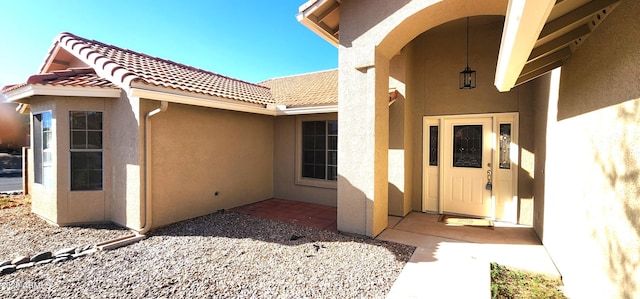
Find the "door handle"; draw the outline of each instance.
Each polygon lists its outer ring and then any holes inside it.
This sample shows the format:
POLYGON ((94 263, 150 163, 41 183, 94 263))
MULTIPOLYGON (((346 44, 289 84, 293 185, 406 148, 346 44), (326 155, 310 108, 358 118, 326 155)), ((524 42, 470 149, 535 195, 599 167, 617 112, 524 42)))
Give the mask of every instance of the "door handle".
POLYGON ((488 170, 487 171, 487 183, 485 187, 486 190, 492 190, 492 170, 490 169, 488 170))

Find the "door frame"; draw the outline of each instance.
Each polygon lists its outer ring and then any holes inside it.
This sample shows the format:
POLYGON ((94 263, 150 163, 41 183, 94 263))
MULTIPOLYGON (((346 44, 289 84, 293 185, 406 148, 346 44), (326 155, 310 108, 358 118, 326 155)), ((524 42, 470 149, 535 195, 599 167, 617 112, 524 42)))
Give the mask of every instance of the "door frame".
POLYGON ((519 158, 519 143, 518 139, 519 123, 519 112, 509 112, 507 113, 497 113, 427 116, 423 116, 422 127, 423 131, 422 154, 422 212, 443 214, 443 173, 442 169, 444 146, 443 124, 445 119, 459 119, 488 117, 492 119, 493 132, 492 141, 492 158, 494 162, 491 167, 494 183, 492 192, 493 208, 493 218, 517 223, 518 203, 518 171, 520 167, 519 158), (509 170, 499 169, 499 150, 497 150, 500 124, 511 124, 511 139, 509 156, 511 161, 511 166, 509 170), (429 126, 438 126, 438 166, 429 166, 429 126), (496 179, 501 173, 511 175, 511 184, 496 184, 496 179), (502 194, 502 198, 496 199, 496 194, 502 194), (434 194, 437 194, 437 202, 434 202, 434 194), (501 206, 504 210, 496 211, 501 206), (435 185, 439 189, 434 192, 435 185))

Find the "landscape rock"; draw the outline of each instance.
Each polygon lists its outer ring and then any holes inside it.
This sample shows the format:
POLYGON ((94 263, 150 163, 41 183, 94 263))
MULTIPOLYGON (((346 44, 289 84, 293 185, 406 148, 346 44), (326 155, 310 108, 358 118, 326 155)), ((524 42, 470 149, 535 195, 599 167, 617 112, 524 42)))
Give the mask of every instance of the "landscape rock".
POLYGON ((0 268, 0 274, 8 274, 12 273, 16 271, 16 266, 11 264, 12 265, 8 265, 1 267, 0 268))
POLYGON ((14 259, 13 259, 11 263, 16 266, 18 266, 18 265, 30 262, 30 260, 29 256, 20 256, 14 259))
POLYGON ((35 263, 46 259, 50 259, 52 257, 52 253, 49 251, 45 251, 47 252, 42 252, 35 255, 31 257, 30 261, 35 263))
POLYGON ((67 247, 69 248, 64 248, 57 251, 52 255, 57 257, 65 254, 69 254, 69 255, 75 252, 76 248, 74 247, 67 247))
POLYGON ((18 270, 32 267, 36 264, 33 262, 28 262, 26 263, 21 264, 17 266, 16 265, 16 270, 18 270))
POLYGON ((66 261, 70 259, 70 256, 65 256, 61 257, 54 258, 52 262, 54 263, 58 263, 66 261))
POLYGON ((48 259, 46 259, 36 262, 36 265, 40 265, 50 263, 54 260, 51 258, 48 259))

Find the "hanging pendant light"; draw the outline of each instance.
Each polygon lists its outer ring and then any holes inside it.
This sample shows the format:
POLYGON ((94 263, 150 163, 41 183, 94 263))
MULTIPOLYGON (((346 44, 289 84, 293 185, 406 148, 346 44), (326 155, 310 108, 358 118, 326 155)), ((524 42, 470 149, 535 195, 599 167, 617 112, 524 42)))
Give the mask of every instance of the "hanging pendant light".
POLYGON ((472 89, 476 87, 476 71, 471 69, 469 66, 469 58, 468 60, 469 52, 469 17, 467 17, 466 32, 466 66, 464 70, 459 74, 459 89, 472 89))

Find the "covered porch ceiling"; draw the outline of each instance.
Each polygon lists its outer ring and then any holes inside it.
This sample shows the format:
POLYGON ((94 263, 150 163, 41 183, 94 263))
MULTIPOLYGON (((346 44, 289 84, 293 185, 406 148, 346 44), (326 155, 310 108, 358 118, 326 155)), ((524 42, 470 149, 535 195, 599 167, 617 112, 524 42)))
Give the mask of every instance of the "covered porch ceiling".
MULTIPOLYGON (((508 8, 505 14, 505 21, 496 74, 495 85, 499 91, 507 91, 516 86, 537 78, 562 65, 607 16, 614 10, 620 0, 509 0, 508 8)), ((298 21, 335 46, 339 44, 340 10, 341 0, 311 0, 301 6, 297 15, 298 21)))

